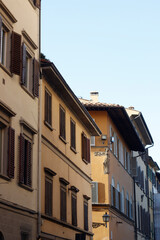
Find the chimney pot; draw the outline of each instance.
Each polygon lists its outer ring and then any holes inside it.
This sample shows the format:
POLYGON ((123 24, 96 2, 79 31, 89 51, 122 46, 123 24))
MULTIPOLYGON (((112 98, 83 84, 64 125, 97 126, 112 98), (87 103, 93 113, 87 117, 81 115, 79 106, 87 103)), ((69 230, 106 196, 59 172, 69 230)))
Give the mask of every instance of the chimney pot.
POLYGON ((94 103, 98 102, 99 92, 95 91, 91 91, 93 92, 90 92, 90 97, 91 101, 95 102, 94 103))

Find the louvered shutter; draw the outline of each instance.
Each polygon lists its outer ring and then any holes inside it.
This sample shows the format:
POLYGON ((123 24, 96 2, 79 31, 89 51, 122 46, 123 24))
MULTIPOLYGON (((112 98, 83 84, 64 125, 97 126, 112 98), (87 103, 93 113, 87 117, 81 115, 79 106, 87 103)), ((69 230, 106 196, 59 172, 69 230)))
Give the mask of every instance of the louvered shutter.
POLYGON ((17 33, 13 32, 12 33, 11 50, 11 73, 13 73, 19 75, 20 75, 21 58, 21 35, 17 33))
POLYGON ((19 182, 22 184, 24 184, 24 172, 25 156, 25 140, 22 134, 20 134, 19 141, 20 141, 19 148, 19 182))
POLYGON ((75 125, 73 121, 71 121, 71 148, 72 146, 75 150, 76 147, 75 142, 75 125))
POLYGON ((51 95, 48 94, 48 122, 51 126, 52 124, 52 110, 51 99, 51 95))
POLYGON ((64 140, 65 138, 65 112, 61 107, 60 109, 60 135, 64 140))
POLYGON ((40 96, 39 95, 39 75, 40 71, 39 67, 39 63, 34 57, 33 62, 33 95, 36 97, 40 96))
POLYGON ((90 139, 86 139, 87 145, 87 150, 86 148, 87 152, 87 159, 86 159, 89 164, 90 162, 90 139))
POLYGON ((84 228, 87 232, 88 230, 88 203, 86 202, 84 202, 84 228))
POLYGON ((8 129, 8 177, 10 178, 14 178, 14 166, 15 150, 15 130, 10 127, 8 129))
POLYGON ((1 49, 2 35, 2 17, 0 15, 0 60, 1 58, 1 49))
POLYGON ((85 157, 84 152, 84 133, 81 134, 81 138, 82 152, 82 159, 86 158, 85 157))
POLYGON ((52 216, 52 185, 53 187, 52 182, 52 180, 50 180, 46 178, 45 181, 45 214, 50 215, 48 216, 52 216))
POLYGON ((77 200, 76 196, 72 195, 72 225, 77 226, 77 200))
POLYGON ((45 92, 45 121, 49 122, 48 121, 48 94, 46 90, 45 92))
POLYGON ((65 189, 61 187, 61 197, 60 201, 61 207, 61 212, 60 210, 61 214, 61 219, 62 221, 66 221, 66 190, 65 189))
POLYGON ((22 64, 21 79, 21 83, 26 86, 27 84, 25 77, 26 77, 26 47, 24 43, 22 45, 22 64))
POLYGON ((31 172, 32 168, 31 163, 31 159, 32 145, 28 140, 27 142, 27 152, 26 150, 27 154, 27 158, 26 161, 27 159, 26 166, 26 175, 25 173, 26 177, 26 185, 31 187, 32 183, 31 172))

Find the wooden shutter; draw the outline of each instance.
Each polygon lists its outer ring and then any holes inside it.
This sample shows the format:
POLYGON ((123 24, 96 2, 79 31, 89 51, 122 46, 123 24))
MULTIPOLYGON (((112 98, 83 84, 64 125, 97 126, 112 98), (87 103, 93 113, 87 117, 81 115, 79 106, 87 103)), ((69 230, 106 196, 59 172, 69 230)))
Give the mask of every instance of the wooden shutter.
POLYGON ((87 159, 86 159, 89 164, 90 162, 90 139, 86 139, 87 145, 87 159))
POLYGON ((8 129, 8 172, 7 170, 8 174, 9 179, 10 178, 14 178, 14 166, 15 150, 15 130, 10 127, 8 129))
POLYGON ((71 119, 71 125, 70 123, 71 131, 71 148, 72 146, 75 150, 76 147, 75 142, 75 124, 71 119))
POLYGON ((32 175, 31 173, 32 169, 31 162, 32 158, 31 160, 32 145, 31 142, 27 141, 27 147, 26 151, 27 155, 26 162, 26 175, 25 173, 26 177, 26 185, 31 187, 32 183, 31 179, 32 181, 31 175, 32 175))
POLYGON ((36 97, 40 96, 39 95, 39 75, 40 71, 39 67, 39 63, 34 57, 33 62, 33 95, 36 97))
POLYGON ((21 35, 17 34, 19 33, 12 32, 11 50, 11 73, 18 74, 16 75, 20 75, 21 58, 21 35))
POLYGON ((77 197, 76 196, 72 194, 72 225, 77 226, 77 197))
POLYGON ((19 182, 22 184, 24 184, 24 172, 25 156, 25 140, 22 134, 20 134, 19 141, 20 141, 19 148, 19 182))
POLYGON ((81 136, 81 144, 82 148, 81 146, 82 150, 81 148, 82 154, 82 159, 86 158, 85 157, 84 152, 84 133, 82 133, 81 136))
POLYGON ((61 186, 60 193, 61 193, 60 196, 60 211, 61 219, 62 221, 66 221, 66 191, 65 187, 61 186))
POLYGON ((26 47, 24 43, 23 42, 22 49, 22 64, 21 79, 21 83, 26 86, 27 82, 24 81, 26 81, 25 76, 26 78, 26 47))
POLYGON ((53 185, 52 180, 46 177, 45 182, 45 214, 50 215, 48 216, 52 216, 52 191, 53 185))
POLYGON ((114 186, 113 189, 113 206, 116 206, 116 192, 114 186))
POLYGON ((88 204, 85 200, 84 202, 84 228, 87 232, 88 230, 88 204))
POLYGON ((60 135, 65 141, 65 112, 61 107, 60 110, 60 135))
POLYGON ((1 57, 1 47, 2 37, 1 33, 2 29, 2 17, 0 15, 0 59, 1 57))

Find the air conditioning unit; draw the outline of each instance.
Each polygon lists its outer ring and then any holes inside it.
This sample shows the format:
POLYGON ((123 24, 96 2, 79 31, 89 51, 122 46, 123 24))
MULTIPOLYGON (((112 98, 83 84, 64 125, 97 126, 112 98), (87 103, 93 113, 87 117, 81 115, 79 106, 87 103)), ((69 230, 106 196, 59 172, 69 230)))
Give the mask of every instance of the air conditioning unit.
POLYGON ((98 182, 92 182, 92 203, 98 203, 98 182))

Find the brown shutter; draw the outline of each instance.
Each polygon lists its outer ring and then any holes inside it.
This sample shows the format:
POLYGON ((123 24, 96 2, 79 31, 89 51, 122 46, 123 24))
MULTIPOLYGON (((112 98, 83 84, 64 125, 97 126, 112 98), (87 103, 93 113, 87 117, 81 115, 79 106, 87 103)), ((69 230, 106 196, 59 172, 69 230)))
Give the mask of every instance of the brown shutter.
POLYGON ((90 139, 87 139, 87 162, 90 163, 90 139))
POLYGON ((84 133, 81 134, 81 139, 82 151, 81 149, 82 153, 82 159, 86 158, 85 157, 84 152, 84 133))
POLYGON ((60 135, 64 140, 65 138, 65 112, 61 107, 60 109, 60 135))
POLYGON ((10 127, 8 129, 8 177, 10 178, 14 178, 14 166, 15 150, 15 130, 10 127))
POLYGON ((72 193, 72 225, 77 226, 77 200, 76 195, 75 197, 72 193))
POLYGON ((36 97, 40 96, 39 95, 39 75, 40 71, 39 66, 39 62, 35 59, 33 59, 33 95, 36 97))
POLYGON ((48 216, 52 216, 52 186, 53 188, 52 180, 51 180, 46 177, 45 182, 45 214, 50 215, 48 216))
POLYGON ((71 131, 71 148, 72 146, 75 150, 76 147, 75 142, 75 124, 71 119, 71 125, 70 123, 71 131))
POLYGON ((26 47, 24 43, 23 42, 22 49, 22 64, 21 79, 21 83, 26 86, 27 82, 24 82, 27 80, 25 79, 26 73, 26 47))
POLYGON ((1 46, 2 38, 1 34, 2 28, 2 17, 0 15, 0 58, 1 56, 1 46))
POLYGON ((19 33, 12 32, 12 37, 11 52, 11 73, 18 74, 16 75, 20 75, 21 58, 21 35, 17 34, 19 33))
POLYGON ((52 111, 52 106, 51 99, 51 95, 48 94, 48 121, 51 126, 52 124, 52 113, 51 115, 52 111))
POLYGON ((32 183, 31 180, 31 174, 32 176, 31 171, 32 170, 31 163, 31 159, 32 145, 28 140, 27 143, 27 152, 26 150, 27 154, 27 159, 26 174, 26 185, 30 186, 30 188, 32 183))
POLYGON ((24 164, 25 158, 25 140, 22 134, 20 134, 19 141, 20 141, 19 152, 19 182, 22 184, 24 184, 24 166, 25 162, 24 164))
POLYGON ((66 221, 66 188, 65 190, 62 186, 60 192, 61 190, 61 200, 60 198, 61 210, 60 208, 61 219, 62 221, 66 221))
POLYGON ((84 202, 84 228, 87 232, 88 230, 88 203, 86 202, 84 202))
POLYGON ((45 92, 45 121, 49 122, 48 121, 48 94, 46 90, 45 92))

